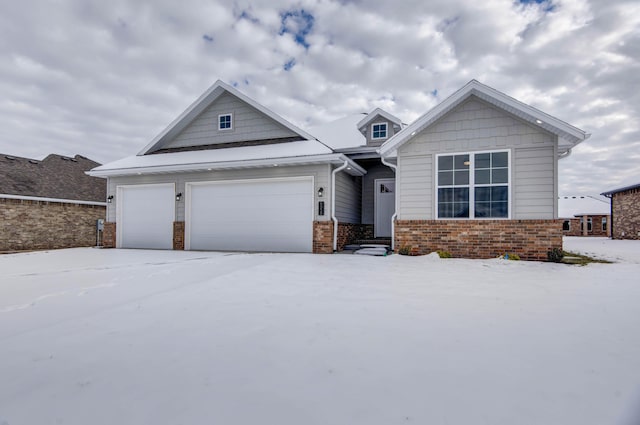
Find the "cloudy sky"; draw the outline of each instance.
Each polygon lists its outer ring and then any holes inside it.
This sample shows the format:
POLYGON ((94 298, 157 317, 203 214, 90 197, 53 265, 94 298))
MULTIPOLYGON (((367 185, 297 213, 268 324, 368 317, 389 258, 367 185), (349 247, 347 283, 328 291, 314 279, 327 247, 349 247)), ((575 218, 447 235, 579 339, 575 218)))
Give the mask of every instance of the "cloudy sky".
POLYGON ((561 161, 561 193, 599 193, 635 176, 640 180, 640 3, 635 0, 553 0, 549 1, 469 0, 319 0, 287 1, 157 0, 29 0, 3 3, 0 19, 0 153, 37 158, 53 153, 68 155, 80 154, 103 163, 136 153, 219 78, 303 128, 381 106, 409 123, 474 78, 593 134, 591 138, 574 149, 573 155, 561 161))

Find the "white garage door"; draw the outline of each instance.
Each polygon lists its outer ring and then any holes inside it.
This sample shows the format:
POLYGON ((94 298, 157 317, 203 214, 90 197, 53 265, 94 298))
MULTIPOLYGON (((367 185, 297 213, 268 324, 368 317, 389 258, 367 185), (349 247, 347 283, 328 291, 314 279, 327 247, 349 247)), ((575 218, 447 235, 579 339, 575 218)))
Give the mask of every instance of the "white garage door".
POLYGON ((187 195, 186 234, 185 241, 187 249, 198 250, 228 250, 251 251, 292 252, 312 252, 313 192, 313 178, 298 178, 198 183, 188 183, 186 191, 187 195))
POLYGON ((175 217, 175 189, 174 184, 152 184, 150 185, 118 186, 117 202, 118 208, 116 227, 118 238, 118 248, 173 249, 173 224, 175 217))

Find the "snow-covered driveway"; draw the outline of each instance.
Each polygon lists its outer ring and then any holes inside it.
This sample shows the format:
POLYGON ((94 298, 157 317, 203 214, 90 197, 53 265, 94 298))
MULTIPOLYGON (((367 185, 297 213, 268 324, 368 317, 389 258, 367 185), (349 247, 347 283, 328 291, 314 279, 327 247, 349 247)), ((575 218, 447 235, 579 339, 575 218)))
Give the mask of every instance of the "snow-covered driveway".
MULTIPOLYGON (((623 263, 580 266, 495 260, 443 260, 426 257, 282 254, 247 254, 79 249, 0 256, 0 424, 278 424, 563 424, 640 424, 640 255, 640 243, 623 248, 611 241, 607 252, 630 251, 623 263)), ((570 240, 575 251, 587 242, 570 240)))

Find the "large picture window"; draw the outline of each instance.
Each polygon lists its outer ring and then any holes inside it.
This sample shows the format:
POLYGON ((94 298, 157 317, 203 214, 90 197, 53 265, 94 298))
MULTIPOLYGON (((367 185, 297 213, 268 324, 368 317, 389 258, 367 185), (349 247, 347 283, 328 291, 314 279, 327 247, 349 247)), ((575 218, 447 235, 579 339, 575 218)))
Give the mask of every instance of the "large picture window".
POLYGON ((509 218, 509 153, 505 151, 468 154, 440 155, 437 158, 437 218, 509 218))

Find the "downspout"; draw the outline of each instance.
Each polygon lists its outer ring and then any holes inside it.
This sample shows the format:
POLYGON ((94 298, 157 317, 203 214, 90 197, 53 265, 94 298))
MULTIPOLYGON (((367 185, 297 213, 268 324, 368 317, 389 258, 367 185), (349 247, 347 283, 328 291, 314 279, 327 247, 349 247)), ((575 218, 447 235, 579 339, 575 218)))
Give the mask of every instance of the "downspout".
POLYGON ((345 169, 349 164, 348 160, 345 160, 344 164, 332 171, 331 188, 331 218, 334 224, 333 233, 333 252, 337 251, 338 224, 338 220, 335 215, 336 209, 336 205, 335 201, 336 197, 335 186, 336 186, 335 181, 337 173, 345 169))
POLYGON ((559 154, 558 157, 558 159, 561 159, 569 157, 571 155, 572 151, 573 150, 569 149, 563 154, 559 154))
MULTIPOLYGON (((397 196, 398 198, 397 181, 396 183, 395 200, 395 204, 394 213, 391 218, 392 222, 391 223, 391 249, 395 252, 395 221, 397 217, 397 209, 398 201, 397 196)), ((397 178, 397 165, 391 163, 386 161, 384 157, 381 154, 381 160, 382 164, 392 168, 397 178)))

